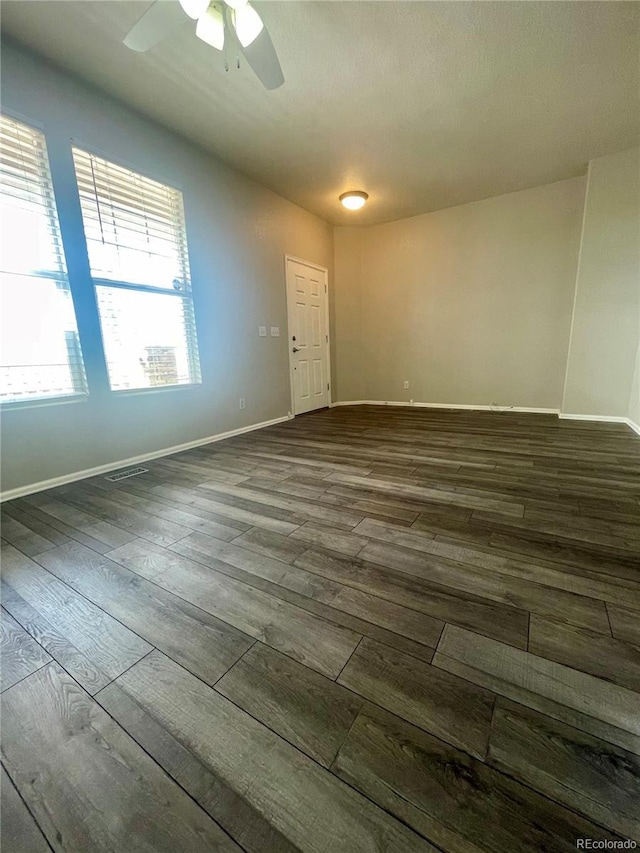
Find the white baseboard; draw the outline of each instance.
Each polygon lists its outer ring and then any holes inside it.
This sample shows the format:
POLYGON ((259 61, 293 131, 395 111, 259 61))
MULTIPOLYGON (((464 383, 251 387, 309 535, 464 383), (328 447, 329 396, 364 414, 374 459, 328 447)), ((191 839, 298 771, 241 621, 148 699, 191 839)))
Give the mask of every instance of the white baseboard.
POLYGON ((636 423, 632 420, 631 419, 627 419, 627 424, 636 434, 640 435, 640 425, 636 423))
POLYGON ((498 412, 513 412, 547 414, 559 414, 559 409, 529 407, 480 405, 431 403, 404 401, 358 400, 356 401, 343 401, 332 403, 330 407, 343 406, 368 405, 375 405, 397 407, 414 407, 444 409, 461 410, 473 410, 498 412))
POLYGON ((582 414, 560 413, 558 418, 562 419, 586 421, 624 424, 637 434, 640 435, 640 426, 630 419, 626 417, 620 416, 586 415, 582 414))
POLYGON ((278 424, 292 419, 293 415, 289 415, 239 428, 144 454, 116 461, 92 468, 79 471, 47 480, 16 488, 0 493, 0 502, 18 498, 77 481, 166 456, 242 434, 278 424))
MULTIPOLYGON (((249 432, 261 429, 290 420, 295 416, 289 414, 272 420, 250 425, 214 435, 106 464, 20 487, 0 493, 0 503, 98 475, 159 458, 249 432)), ((481 405, 443 404, 397 401, 358 400, 331 402, 330 407, 365 405, 375 405, 396 407, 416 407, 446 409, 491 411, 498 412, 509 411, 525 413, 536 413, 555 414, 561 419, 617 423, 623 423, 640 436, 640 426, 629 418, 561 413, 556 409, 521 407, 496 407, 481 405)))
POLYGON ((618 423, 629 426, 634 432, 640 435, 640 426, 630 419, 625 417, 615 416, 589 415, 562 413, 559 409, 530 407, 503 407, 487 405, 449 404, 398 401, 366 400, 354 400, 352 401, 339 401, 331 403, 331 407, 343 406, 374 405, 396 407, 414 407, 459 410, 526 413, 553 414, 561 419, 591 421, 595 422, 618 423))
POLYGON ((588 415, 584 414, 560 413, 559 415, 559 419, 577 420, 597 422, 628 423, 628 419, 624 417, 618 416, 588 415))
POLYGON ((497 412, 495 413, 506 412, 527 413, 550 414, 558 415, 559 409, 532 407, 506 406, 479 405, 443 404, 421 403, 417 402, 412 404, 417 407, 422 407, 444 409, 475 410, 497 412))

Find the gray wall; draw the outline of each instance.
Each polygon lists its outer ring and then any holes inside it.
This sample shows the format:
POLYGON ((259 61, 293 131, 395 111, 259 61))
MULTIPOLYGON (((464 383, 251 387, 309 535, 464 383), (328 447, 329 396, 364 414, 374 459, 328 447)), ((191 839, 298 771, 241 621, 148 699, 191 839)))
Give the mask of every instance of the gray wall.
POLYGON ((334 313, 333 336, 333 361, 336 368, 336 380, 334 384, 334 399, 341 401, 354 401, 366 399, 366 376, 363 316, 362 275, 362 249, 366 232, 364 228, 335 227, 334 232, 334 292, 333 305, 334 313))
MULTIPOLYGON (((574 414, 627 417, 640 337, 640 148, 590 161, 569 353, 563 404, 563 412, 574 414)), ((636 376, 634 394, 638 395, 636 376)))
POLYGON ((492 405, 558 409, 561 403, 573 302, 585 184, 585 178, 577 178, 378 226, 362 228, 337 228, 334 235, 335 257, 335 309, 334 350, 337 358, 338 398, 472 405, 492 405), (403 389, 405 379, 410 383, 409 391, 403 389))
POLYGON ((67 261, 79 310, 79 324, 91 389, 88 401, 13 408, 3 412, 3 491, 155 451, 247 425, 287 415, 290 408, 284 269, 285 252, 327 267, 332 267, 332 229, 325 222, 251 181, 180 138, 146 120, 99 92, 9 44, 2 51, 2 109, 41 127, 46 136, 60 218, 66 238, 67 261), (92 302, 94 298, 81 236, 82 223, 70 151, 70 140, 183 190, 203 381, 201 387, 118 394, 109 392, 92 302), (281 338, 258 338, 257 325, 280 325, 281 338), (239 411, 240 396, 246 398, 246 410, 239 411))

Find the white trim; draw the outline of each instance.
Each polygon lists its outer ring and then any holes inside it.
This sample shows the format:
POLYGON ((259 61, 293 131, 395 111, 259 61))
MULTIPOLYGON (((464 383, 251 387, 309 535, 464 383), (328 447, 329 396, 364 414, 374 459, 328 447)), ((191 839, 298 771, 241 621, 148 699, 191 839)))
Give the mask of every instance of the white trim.
POLYGON ((290 254, 285 254, 285 261, 290 260, 312 268, 322 272, 328 273, 328 268, 322 266, 309 261, 290 254))
POLYGON ((400 407, 415 407, 460 410, 474 410, 498 412, 512 412, 529 413, 552 414, 559 415, 559 409, 527 407, 480 405, 431 403, 408 401, 357 400, 359 401, 343 401, 332 403, 332 407, 340 406, 373 405, 400 407))
POLYGON ((629 418, 622 416, 585 415, 581 414, 574 414, 560 413, 558 418, 562 419, 612 423, 618 423, 626 425, 633 431, 639 435, 640 435, 640 425, 637 424, 629 418))
POLYGON ((54 406, 88 402, 89 398, 89 392, 84 393, 79 393, 47 397, 37 397, 18 399, 6 399, 0 400, 0 412, 36 408, 46 406, 54 406))
POLYGON ((418 407, 422 407, 448 409, 475 410, 498 412, 536 413, 543 414, 559 414, 559 410, 551 408, 530 407, 508 406, 484 405, 441 404, 423 403, 418 402, 413 404, 418 407))
MULTIPOLYGON (((293 413, 288 415, 206 437, 148 453, 102 465, 10 490, 0 493, 0 503, 115 470, 170 455, 193 448, 216 442, 238 435, 272 426, 293 419, 293 413)), ((627 417, 614 417, 595 415, 585 415, 561 413, 557 410, 525 407, 515 407, 508 409, 499 409, 488 406, 480 406, 453 404, 440 404, 363 400, 358 401, 341 401, 330 403, 331 407, 363 405, 381 405, 407 407, 411 406, 446 409, 494 411, 512 411, 516 412, 557 414, 559 419, 619 423, 627 425, 640 436, 640 426, 627 417)))
POLYGON ((640 435, 640 425, 636 423, 632 420, 628 418, 626 420, 628 425, 636 434, 640 435))
POLYGON ((330 407, 365 405, 377 405, 384 406, 382 405, 399 406, 411 406, 411 403, 404 401, 395 402, 375 400, 355 400, 351 401, 337 401, 330 404, 330 407))
POLYGON ((170 455, 189 449, 216 442, 238 435, 271 426, 290 420, 293 416, 289 415, 250 425, 148 453, 116 461, 96 467, 75 472, 47 480, 16 488, 0 493, 0 502, 10 500, 46 490, 90 477, 113 471, 143 462, 170 455))
POLYGON ((331 344, 330 318, 329 303, 330 296, 328 268, 324 267, 285 253, 284 257, 285 265, 285 291, 287 311, 287 340, 291 405, 292 417, 295 417, 295 405, 292 351, 291 344, 291 318, 289 294, 288 269, 288 263, 291 261, 324 273, 325 279, 325 325, 327 340, 327 358, 328 406, 332 408, 332 393, 331 344))
POLYGON ((628 420, 626 417, 618 416, 592 415, 584 414, 560 413, 559 416, 560 419, 576 420, 602 422, 623 423, 627 424, 628 420))

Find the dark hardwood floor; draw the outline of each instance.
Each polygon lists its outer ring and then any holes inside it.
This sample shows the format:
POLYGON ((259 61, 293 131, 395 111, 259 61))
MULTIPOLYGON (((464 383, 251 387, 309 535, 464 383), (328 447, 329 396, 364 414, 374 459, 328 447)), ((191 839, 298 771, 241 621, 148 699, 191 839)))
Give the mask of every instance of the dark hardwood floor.
POLYGON ((576 850, 578 839, 640 841, 640 438, 623 425, 560 421, 552 416, 362 406, 325 410, 270 428, 148 463, 149 473, 115 483, 97 477, 4 504, 2 535, 2 853, 46 851, 314 853, 420 853, 515 853, 576 850))

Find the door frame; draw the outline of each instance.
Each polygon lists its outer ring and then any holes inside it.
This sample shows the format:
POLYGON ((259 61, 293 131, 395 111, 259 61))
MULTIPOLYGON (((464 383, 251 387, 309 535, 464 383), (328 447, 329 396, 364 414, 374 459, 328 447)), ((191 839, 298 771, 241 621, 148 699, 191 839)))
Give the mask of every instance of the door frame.
POLYGON ((287 314, 287 338, 289 373, 291 417, 296 417, 295 408, 293 366, 291 320, 288 280, 288 267, 289 261, 295 262, 324 273, 326 280, 325 319, 325 324, 327 339, 326 343, 328 388, 328 408, 332 405, 331 345, 331 336, 329 322, 329 300, 330 296, 328 268, 319 265, 290 254, 284 254, 285 292, 287 314))

